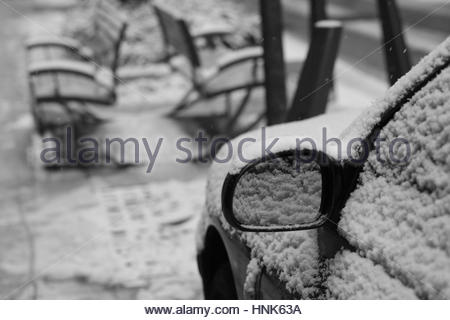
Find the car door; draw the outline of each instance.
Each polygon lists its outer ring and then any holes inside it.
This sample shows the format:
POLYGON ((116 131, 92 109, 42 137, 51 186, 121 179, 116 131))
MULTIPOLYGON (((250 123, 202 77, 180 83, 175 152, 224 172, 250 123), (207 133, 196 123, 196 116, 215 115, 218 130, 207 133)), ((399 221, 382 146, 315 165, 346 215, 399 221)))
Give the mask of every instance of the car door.
MULTIPOLYGON (((393 108, 380 115, 381 121, 374 122, 367 132, 380 130, 378 139, 374 141, 375 145, 363 167, 355 188, 351 179, 342 187, 354 189, 343 206, 340 219, 317 230, 321 260, 327 268, 323 268, 324 283, 320 289, 322 297, 343 299, 436 298, 450 298, 450 253, 450 214, 450 191, 447 187, 450 181, 450 76, 447 57, 439 57, 432 70, 422 67, 423 74, 419 74, 420 66, 411 75, 419 79, 393 108)), ((285 286, 277 277, 263 270, 257 282, 257 298, 280 299, 293 296, 286 294, 285 286)), ((390 96, 392 102, 398 98, 390 96)))
POLYGON ((370 153, 360 173, 356 187, 347 200, 336 228, 337 232, 350 243, 351 248, 340 250, 328 262, 327 278, 325 282, 326 297, 342 299, 450 299, 450 67, 446 66, 434 72, 400 107, 381 128, 374 148, 370 153))

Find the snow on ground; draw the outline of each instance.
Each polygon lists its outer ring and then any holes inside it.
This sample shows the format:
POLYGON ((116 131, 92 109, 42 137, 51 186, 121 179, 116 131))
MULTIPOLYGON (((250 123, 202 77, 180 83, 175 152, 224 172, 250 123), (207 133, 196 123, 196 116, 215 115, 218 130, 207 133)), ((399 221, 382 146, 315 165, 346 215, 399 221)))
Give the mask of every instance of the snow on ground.
MULTIPOLYGON (((170 181, 162 183, 128 187, 106 187, 98 180, 89 185, 85 185, 53 199, 47 203, 26 213, 26 221, 33 239, 34 256, 31 261, 38 288, 38 298, 46 299, 46 283, 53 281, 82 280, 87 283, 111 287, 118 287, 138 289, 138 299, 195 299, 201 297, 201 284, 196 265, 194 246, 185 245, 194 242, 194 232, 202 205, 204 184, 202 180, 188 182, 170 181)), ((0 269, 13 274, 27 273, 29 266, 19 246, 0 262, 0 269)), ((60 292, 58 298, 76 298, 60 292)), ((18 225, 9 220, 5 225, 18 225)))
MULTIPOLYGON (((143 299, 197 299, 202 297, 200 279, 195 260, 195 231, 204 196, 204 180, 200 178, 190 182, 177 181, 186 178, 183 172, 192 168, 187 164, 175 164, 175 139, 185 135, 184 131, 175 121, 163 117, 159 114, 144 112, 143 107, 136 105, 136 86, 128 85, 131 93, 127 95, 120 92, 119 106, 103 111, 113 118, 98 128, 93 136, 101 141, 106 137, 147 138, 153 148, 158 138, 165 138, 150 180, 145 167, 133 169, 140 172, 138 181, 133 181, 136 174, 123 175, 122 179, 116 177, 121 172, 112 172, 106 177, 86 178, 80 188, 78 182, 72 186, 71 170, 55 173, 44 172, 40 166, 36 166, 37 188, 62 188, 65 192, 41 195, 30 195, 27 201, 31 203, 26 215, 34 246, 30 251, 23 251, 24 238, 17 239, 24 229, 19 219, 20 214, 13 212, 0 221, 2 239, 8 239, 8 243, 2 242, 7 248, 0 262, 0 272, 7 274, 9 279, 26 276, 29 280, 29 262, 34 267, 31 276, 36 282, 30 283, 24 279, 25 291, 14 290, 12 298, 30 298, 29 287, 37 286, 37 299, 121 298, 115 292, 131 292, 124 297, 143 299), (115 178, 129 187, 108 187, 115 178), (46 180, 51 180, 50 186, 45 184, 46 180), (163 182, 170 177, 175 180, 163 182), (138 185, 144 180, 148 184, 138 185)), ((63 20, 57 11, 50 13, 44 11, 32 15, 33 20, 46 20, 46 29, 59 30, 63 20)), ((170 111, 171 104, 164 96, 158 101, 164 103, 163 107, 170 111)), ((141 147, 140 154, 141 164, 146 164, 146 151, 141 147)), ((166 90, 163 82, 159 82, 155 96, 166 90)), ((34 24, 27 21, 24 28, 33 28, 34 24)), ((2 212, 8 208, 8 204, 2 203, 2 212)), ((34 159, 34 164, 41 164, 38 159, 34 159)), ((42 151, 40 144, 36 151, 42 151)), ((145 101, 147 112, 149 103, 145 101)), ((14 127, 22 125, 19 121, 14 127)), ((76 172, 79 176, 85 173, 76 172)))
POLYGON ((448 1, 444 0, 429 0, 426 2, 424 2, 420 0, 397 0, 401 7, 402 6, 415 8, 422 9, 436 8, 440 8, 446 6, 447 11, 448 9, 448 5, 449 5, 448 1))
MULTIPOLYGON (((177 103, 189 88, 190 84, 184 77, 177 73, 168 70, 160 72, 166 66, 156 65, 152 65, 147 75, 141 78, 137 78, 120 85, 118 89, 119 95, 117 104, 128 110, 153 110, 163 108, 168 110, 177 103)), ((118 77, 121 77, 120 72, 118 77)))
MULTIPOLYGON (((106 137, 147 138, 152 148, 159 137, 164 139, 152 176, 145 174, 146 167, 125 170, 97 171, 93 168, 90 172, 72 169, 55 172, 47 172, 41 168, 41 162, 30 155, 33 168, 33 180, 21 190, 12 190, 10 194, 2 194, 0 225, 1 243, 0 276, 2 280, 1 296, 16 298, 81 299, 85 298, 194 299, 201 298, 201 282, 197 269, 195 255, 195 229, 204 199, 204 182, 200 169, 187 164, 175 166, 175 140, 186 133, 177 123, 156 113, 147 112, 135 104, 136 86, 129 84, 130 95, 120 93, 120 105, 101 112, 113 117, 101 126, 93 135, 101 141, 106 137), (32 286, 37 286, 37 297, 30 293, 32 286), (190 176, 199 179, 185 182, 190 176), (25 222, 20 218, 25 215, 25 222)), ((42 1, 43 10, 29 11, 27 19, 20 20, 21 29, 28 35, 64 33, 64 27, 86 23, 88 16, 81 14, 86 8, 78 7, 67 18, 65 10, 47 10, 42 1)), ((32 129, 29 112, 26 107, 26 114, 8 126, 12 131, 23 127, 32 129)), ((155 82, 155 96, 166 90, 167 82, 155 82)), ((156 78, 167 73, 165 69, 152 70, 151 76, 156 78)), ((141 148, 141 164, 145 164, 145 149, 141 148)), ((161 100, 165 109, 170 110, 171 102, 161 100)), ((40 144, 36 151, 42 151, 40 144)))
POLYGON ((34 0, 34 4, 37 6, 43 6, 47 8, 53 8, 58 9, 65 8, 69 8, 78 4, 80 2, 77 0, 34 0))

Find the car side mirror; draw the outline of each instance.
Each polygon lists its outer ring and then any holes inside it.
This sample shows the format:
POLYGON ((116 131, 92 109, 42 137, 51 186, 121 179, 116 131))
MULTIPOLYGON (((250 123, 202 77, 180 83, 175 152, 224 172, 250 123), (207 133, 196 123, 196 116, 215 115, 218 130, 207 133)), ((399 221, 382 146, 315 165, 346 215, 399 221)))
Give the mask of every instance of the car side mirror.
POLYGON ((257 160, 247 165, 237 174, 227 176, 222 189, 222 207, 226 220, 234 227, 243 231, 263 232, 272 231, 291 231, 318 228, 327 221, 334 203, 333 187, 339 180, 339 164, 323 153, 318 151, 305 150, 299 151, 294 150, 279 153, 268 159, 257 160))

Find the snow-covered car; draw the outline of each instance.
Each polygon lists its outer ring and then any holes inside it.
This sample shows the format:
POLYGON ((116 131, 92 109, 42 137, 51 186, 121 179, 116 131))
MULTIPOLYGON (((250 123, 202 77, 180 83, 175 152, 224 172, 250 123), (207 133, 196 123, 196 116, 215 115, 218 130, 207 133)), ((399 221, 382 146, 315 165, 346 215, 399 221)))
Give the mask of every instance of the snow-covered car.
POLYGON ((233 151, 231 161, 216 161, 209 172, 205 207, 198 233, 198 262, 206 298, 219 299, 251 298, 256 299, 281 299, 285 298, 324 299, 450 299, 450 37, 388 90, 385 96, 356 117, 347 111, 331 113, 303 121, 271 127, 243 135, 224 145, 216 156, 223 160, 233 151), (299 138, 311 144, 299 147, 299 138), (272 155, 263 152, 270 145, 272 155))

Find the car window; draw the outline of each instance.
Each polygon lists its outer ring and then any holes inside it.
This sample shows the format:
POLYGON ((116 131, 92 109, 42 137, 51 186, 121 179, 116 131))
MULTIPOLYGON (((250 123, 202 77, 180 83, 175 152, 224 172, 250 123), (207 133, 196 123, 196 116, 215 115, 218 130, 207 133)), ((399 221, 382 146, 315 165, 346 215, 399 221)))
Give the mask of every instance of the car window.
MULTIPOLYGON (((343 209, 339 227, 341 233, 358 251, 357 256, 342 253, 337 256, 331 269, 330 291, 351 298, 351 292, 355 290, 355 284, 348 283, 348 292, 342 293, 345 288, 333 288, 343 276, 342 265, 358 264, 352 267, 354 281, 368 281, 367 274, 371 268, 378 271, 369 273, 377 284, 372 286, 371 290, 381 290, 401 284, 406 290, 399 292, 401 298, 408 298, 411 292, 407 288, 412 289, 418 298, 450 299, 450 71, 448 67, 442 71, 399 110, 381 131, 375 146, 363 168, 358 184, 343 209), (383 275, 376 276, 382 269, 383 275)), ((368 296, 373 297, 379 296, 373 292, 368 296)))

